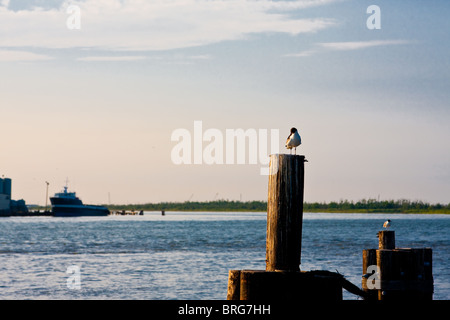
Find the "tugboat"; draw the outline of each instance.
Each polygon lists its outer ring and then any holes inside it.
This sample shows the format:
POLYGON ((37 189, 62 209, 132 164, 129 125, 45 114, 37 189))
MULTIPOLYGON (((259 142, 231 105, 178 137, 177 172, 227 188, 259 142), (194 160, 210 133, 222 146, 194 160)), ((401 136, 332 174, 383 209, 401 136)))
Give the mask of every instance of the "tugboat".
POLYGON ((67 192, 68 187, 65 185, 63 192, 57 193, 52 197, 50 199, 52 207, 52 212, 55 217, 66 217, 89 216, 106 216, 110 214, 109 210, 105 206, 89 205, 84 205, 81 200, 77 197, 75 192, 67 192))

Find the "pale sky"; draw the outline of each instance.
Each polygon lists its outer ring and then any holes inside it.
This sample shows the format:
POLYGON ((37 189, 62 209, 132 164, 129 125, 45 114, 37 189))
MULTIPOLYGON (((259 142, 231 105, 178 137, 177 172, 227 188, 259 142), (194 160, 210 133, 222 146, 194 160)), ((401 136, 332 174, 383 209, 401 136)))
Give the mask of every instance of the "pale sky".
POLYGON ((450 5, 447 1, 323 0, 164 0, 0 1, 0 158, 0 174, 13 179, 13 199, 25 199, 28 204, 45 204, 46 180, 51 194, 60 191, 69 178, 69 189, 76 191, 85 203, 139 203, 167 201, 266 200, 268 177, 260 174, 261 164, 175 164, 170 155, 177 142, 170 139, 174 130, 187 129, 194 136, 194 121, 202 121, 203 133, 210 128, 224 135, 230 129, 279 131, 280 153, 287 153, 284 143, 291 127, 296 126, 303 139, 296 153, 306 155, 305 202, 357 200, 365 198, 404 199, 450 203, 450 41, 450 5), (380 29, 368 29, 367 24, 373 13, 366 13, 370 4, 380 7, 380 29), (74 11, 66 12, 70 4, 79 8, 79 17, 74 11))

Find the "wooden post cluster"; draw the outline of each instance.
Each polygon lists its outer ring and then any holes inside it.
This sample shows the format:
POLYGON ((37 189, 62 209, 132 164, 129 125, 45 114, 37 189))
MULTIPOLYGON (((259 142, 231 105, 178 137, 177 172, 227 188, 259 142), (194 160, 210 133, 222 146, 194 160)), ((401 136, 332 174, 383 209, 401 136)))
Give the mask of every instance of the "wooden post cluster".
POLYGON ((368 299, 377 300, 396 300, 407 299, 432 300, 433 292, 432 259, 432 248, 395 248, 395 236, 394 231, 381 231, 378 233, 379 243, 379 249, 369 249, 363 250, 363 272, 362 285, 363 289, 367 294, 368 299))
POLYGON ((259 300, 263 299, 278 300, 318 300, 333 301, 342 300, 343 277, 339 274, 325 271, 319 271, 301 272, 299 267, 301 254, 302 221, 303 215, 304 165, 305 157, 298 155, 276 154, 270 156, 267 223, 266 250, 266 270, 229 270, 227 300, 259 300))

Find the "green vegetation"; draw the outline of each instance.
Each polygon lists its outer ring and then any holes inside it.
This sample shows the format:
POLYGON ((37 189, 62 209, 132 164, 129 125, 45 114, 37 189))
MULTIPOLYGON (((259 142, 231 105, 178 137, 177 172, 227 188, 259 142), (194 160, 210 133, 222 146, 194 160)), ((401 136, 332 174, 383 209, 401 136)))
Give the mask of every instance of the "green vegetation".
POLYGON ((166 210, 170 211, 243 211, 251 212, 266 211, 267 209, 267 203, 262 201, 254 201, 246 202, 222 200, 216 200, 218 201, 202 202, 169 202, 140 204, 122 205, 106 205, 111 210, 133 210, 156 211, 166 210))
POLYGON ((392 200, 378 201, 374 199, 364 199, 356 202, 345 200, 345 201, 325 203, 304 203, 304 212, 328 212, 371 213, 433 213, 450 214, 450 203, 446 205, 444 204, 431 204, 420 201, 412 201, 403 199, 401 200, 392 200))
MULTIPOLYGON (((398 200, 378 201, 374 199, 364 199, 357 202, 345 200, 345 201, 325 203, 304 203, 304 212, 331 212, 354 213, 433 213, 450 214, 450 204, 431 204, 420 201, 398 200)), ((243 211, 263 212, 267 210, 267 202, 261 201, 255 201, 243 202, 239 201, 217 200, 218 201, 200 202, 172 202, 120 205, 106 205, 111 210, 134 210, 157 211, 165 210, 170 211, 243 211)))

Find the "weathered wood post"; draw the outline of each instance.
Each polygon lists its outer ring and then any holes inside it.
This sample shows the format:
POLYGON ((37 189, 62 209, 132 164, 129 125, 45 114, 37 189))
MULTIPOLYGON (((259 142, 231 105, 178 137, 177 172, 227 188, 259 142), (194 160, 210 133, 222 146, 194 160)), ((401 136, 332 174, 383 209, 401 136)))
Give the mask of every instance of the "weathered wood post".
POLYGON ((266 253, 266 271, 299 271, 300 260, 301 256, 301 245, 303 210, 304 178, 304 165, 305 157, 299 155, 277 154, 270 155, 270 171, 268 191, 267 220, 266 253))
POLYGON ((326 271, 300 271, 301 244, 303 211, 304 171, 305 156, 298 155, 276 154, 270 156, 267 220, 266 251, 266 270, 229 270, 227 300, 254 300, 305 301, 337 301, 342 300, 342 291, 343 285, 348 285, 342 275, 326 271))
POLYGON ((229 270, 228 286, 227 293, 227 300, 240 300, 240 270, 229 270))
POLYGON ((402 300, 406 299, 425 300, 432 300, 433 292, 432 259, 432 248, 395 248, 395 235, 394 231, 378 231, 379 245, 379 249, 369 249, 363 250, 363 274, 362 283, 363 289, 367 294, 366 298, 370 300, 402 300))
POLYGON ((380 282, 374 282, 379 280, 376 273, 377 259, 377 249, 363 249, 363 270, 362 274, 364 275, 362 278, 362 286, 363 290, 366 294, 365 300, 378 300, 378 291, 371 288, 377 288, 380 282), (368 279, 369 274, 371 278, 368 279), (372 273, 375 272, 375 274, 372 273))
POLYGON ((395 232, 393 231, 383 230, 385 231, 379 231, 377 234, 379 241, 379 249, 395 249, 395 232))

